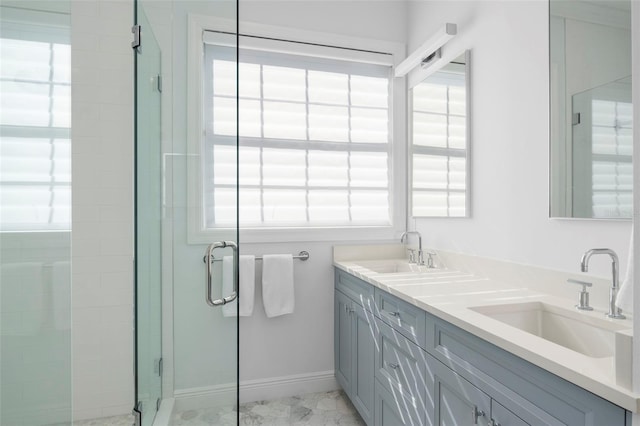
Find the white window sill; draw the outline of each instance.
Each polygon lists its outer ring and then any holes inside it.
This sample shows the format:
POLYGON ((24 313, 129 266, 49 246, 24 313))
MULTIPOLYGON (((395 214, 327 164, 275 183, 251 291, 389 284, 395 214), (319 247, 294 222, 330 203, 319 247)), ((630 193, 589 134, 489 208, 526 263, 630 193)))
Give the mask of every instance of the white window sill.
MULTIPOLYGON (((244 243, 271 243, 294 242, 315 242, 330 241, 334 242, 349 241, 372 241, 393 239, 401 232, 391 226, 366 226, 361 227, 338 227, 316 228, 291 228, 239 229, 239 242, 244 243)), ((189 244, 201 244, 224 240, 236 240, 236 229, 210 229, 191 234, 189 240, 189 244)))

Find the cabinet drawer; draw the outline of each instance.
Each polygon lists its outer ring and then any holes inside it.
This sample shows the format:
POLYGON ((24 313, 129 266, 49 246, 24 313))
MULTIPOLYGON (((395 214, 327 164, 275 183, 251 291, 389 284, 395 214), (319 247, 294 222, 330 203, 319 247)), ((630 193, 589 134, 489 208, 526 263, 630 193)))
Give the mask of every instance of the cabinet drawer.
POLYGON ((335 271, 335 288, 340 291, 353 300, 373 313, 373 307, 374 287, 370 284, 336 268, 335 271))
POLYGON ((426 413, 415 405, 399 391, 389 392, 380 382, 376 380, 375 387, 375 417, 374 426, 421 426, 426 425, 426 413))
POLYGON ((402 392, 405 398, 409 399, 415 406, 423 411, 427 411, 426 389, 426 352, 392 328, 378 320, 379 330, 377 344, 378 351, 375 362, 375 375, 379 382, 389 391, 393 393, 402 392))
POLYGON ((382 320, 411 340, 419 346, 425 349, 426 341, 426 315, 424 311, 382 290, 375 288, 376 308, 376 313, 382 320))

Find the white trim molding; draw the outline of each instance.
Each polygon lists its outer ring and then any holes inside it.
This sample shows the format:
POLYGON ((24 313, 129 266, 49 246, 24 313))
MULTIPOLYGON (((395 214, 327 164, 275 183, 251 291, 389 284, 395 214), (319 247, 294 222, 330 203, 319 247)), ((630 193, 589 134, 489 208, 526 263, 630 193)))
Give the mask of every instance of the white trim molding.
MULTIPOLYGON (((203 184, 201 174, 202 167, 203 119, 201 109, 202 102, 203 36, 207 30, 235 34, 237 30, 236 21, 206 16, 189 14, 188 21, 187 96, 187 142, 188 162, 187 166, 188 244, 203 244, 215 240, 227 239, 234 240, 238 237, 235 229, 204 229, 204 210, 202 204, 203 184)), ((402 176, 402 178, 391 179, 391 226, 357 226, 314 228, 245 228, 240 230, 239 238, 245 243, 306 241, 384 240, 396 238, 404 227, 406 211, 406 181, 403 177, 406 169, 406 86, 403 79, 392 79, 392 89, 390 105, 393 126, 391 130, 392 140, 392 163, 390 167, 390 176, 402 176)), ((334 46, 360 50, 364 56, 366 52, 377 52, 389 54, 391 58, 390 64, 398 64, 405 54, 406 46, 401 43, 352 37, 241 21, 239 25, 241 34, 283 40, 293 40, 325 46, 334 46)))
MULTIPOLYGON (((339 387, 335 378, 334 370, 318 372, 245 381, 240 381, 240 403, 281 398, 311 393, 326 392, 338 389, 339 387)), ((175 410, 187 410, 205 407, 215 407, 229 405, 235 405, 236 389, 235 382, 218 385, 185 389, 175 391, 175 410)))

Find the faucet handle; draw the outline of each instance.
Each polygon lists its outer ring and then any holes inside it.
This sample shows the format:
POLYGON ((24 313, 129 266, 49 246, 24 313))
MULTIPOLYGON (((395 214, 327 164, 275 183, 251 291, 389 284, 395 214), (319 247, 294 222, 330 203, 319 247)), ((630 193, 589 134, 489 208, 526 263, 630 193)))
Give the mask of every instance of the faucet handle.
POLYGON ((567 283, 577 284, 578 285, 582 285, 583 287, 583 291, 586 291, 586 287, 591 287, 593 284, 590 282, 583 281, 575 279, 569 279, 568 278, 567 283))
POLYGON ((416 263, 416 259, 415 255, 416 251, 415 249, 407 249, 409 258, 409 263, 416 263))
POLYGON ((427 256, 427 267, 430 268, 435 268, 434 260, 434 256, 438 255, 437 254, 437 253, 430 251, 426 251, 424 252, 427 256))
POLYGON ((578 303, 575 307, 580 310, 585 310, 590 311, 594 309, 589 305, 589 294, 586 287, 590 287, 593 285, 592 283, 574 279, 567 279, 567 283, 582 285, 582 289, 579 294, 578 303))

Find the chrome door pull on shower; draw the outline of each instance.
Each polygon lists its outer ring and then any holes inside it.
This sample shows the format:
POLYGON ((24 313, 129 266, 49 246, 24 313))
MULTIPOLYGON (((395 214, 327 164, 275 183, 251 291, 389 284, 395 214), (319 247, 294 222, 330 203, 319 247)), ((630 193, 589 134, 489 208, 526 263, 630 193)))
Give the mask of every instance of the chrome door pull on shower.
POLYGON ((221 241, 219 242, 214 242, 207 247, 205 255, 203 259, 206 265, 206 300, 207 304, 213 307, 224 305, 236 299, 238 290, 238 278, 236 273, 233 274, 233 292, 228 296, 213 301, 212 297, 213 253, 214 249, 232 247, 233 256, 234 271, 237 270, 238 260, 238 248, 236 243, 231 241, 221 241))

